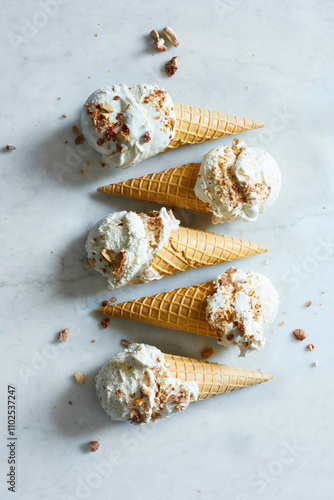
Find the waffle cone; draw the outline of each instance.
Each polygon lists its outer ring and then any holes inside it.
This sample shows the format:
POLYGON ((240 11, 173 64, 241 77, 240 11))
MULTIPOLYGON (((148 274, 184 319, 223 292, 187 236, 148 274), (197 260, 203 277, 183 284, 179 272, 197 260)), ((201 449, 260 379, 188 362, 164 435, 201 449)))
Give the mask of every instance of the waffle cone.
POLYGON ((99 308, 97 312, 110 316, 116 317, 171 329, 196 333, 210 337, 217 338, 215 331, 211 328, 206 318, 206 313, 207 297, 214 292, 214 285, 212 280, 203 284, 180 288, 167 292, 162 292, 158 294, 99 308))
POLYGON ((152 268, 156 270, 161 276, 165 276, 194 268, 203 267, 250 256, 268 251, 269 247, 255 243, 210 232, 183 227, 182 226, 177 230, 172 231, 168 242, 161 251, 156 254, 151 264, 152 268))
POLYGON ((191 209, 207 213, 211 213, 206 204, 196 197, 194 189, 201 163, 190 163, 178 167, 140 177, 127 180, 126 181, 112 184, 98 188, 99 192, 158 203, 175 207, 191 209))
POLYGON ((248 387, 265 382, 271 379, 272 375, 263 374, 259 371, 228 366, 174 355, 164 354, 165 361, 171 375, 179 379, 183 382, 188 381, 194 381, 198 384, 199 390, 199 396, 198 400, 206 399, 219 394, 223 394, 244 387, 248 387))
POLYGON ((175 135, 166 149, 173 149, 188 144, 195 144, 233 134, 238 134, 244 131, 251 130, 264 127, 264 123, 262 122, 236 116, 183 104, 174 103, 174 107, 176 115, 176 124, 175 135))

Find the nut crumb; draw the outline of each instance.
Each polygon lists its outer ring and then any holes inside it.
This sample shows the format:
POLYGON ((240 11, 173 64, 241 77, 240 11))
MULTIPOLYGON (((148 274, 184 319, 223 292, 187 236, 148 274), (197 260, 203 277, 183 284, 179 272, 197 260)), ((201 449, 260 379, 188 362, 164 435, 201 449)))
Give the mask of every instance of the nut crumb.
POLYGON ((304 330, 300 329, 295 329, 293 332, 294 337, 298 340, 301 341, 303 341, 307 336, 307 335, 304 330))
POLYGON ((167 38, 174 46, 174 47, 178 47, 179 45, 179 41, 177 36, 175 32, 170 27, 166 26, 163 30, 167 38))
POLYGON ((306 304, 306 307, 310 307, 312 305, 312 301, 308 301, 306 304))
POLYGON ((318 365, 318 361, 315 361, 314 364, 315 367, 319 366, 318 365))
POLYGON ((307 347, 310 351, 313 351, 315 347, 313 344, 308 344, 307 347))
POLYGON ((110 301, 106 300, 105 299, 102 303, 102 306, 105 307, 110 305, 110 301))
POLYGON ((122 339, 121 342, 122 345, 126 347, 127 347, 132 343, 126 339, 122 339))
POLYGON ((146 132, 143 136, 142 138, 143 142, 147 142, 146 143, 150 141, 151 140, 151 136, 149 132, 146 132))
POLYGON ((103 169, 106 165, 106 163, 105 162, 101 162, 101 166, 103 169))
POLYGON ((92 342, 90 343, 95 343, 97 341, 94 339, 90 341, 92 342))
POLYGON ((165 45, 165 40, 163 38, 159 38, 156 43, 154 47, 159 52, 163 52, 167 50, 167 47, 165 45))
POLYGON ((105 318, 105 319, 101 321, 101 324, 104 329, 108 328, 110 322, 110 318, 105 318))
POLYGON ((76 381, 79 386, 83 385, 85 380, 85 376, 80 372, 75 372, 73 375, 76 381))
POLYGON ((266 265, 270 264, 269 263, 269 260, 265 260, 264 263, 266 265))
MULTIPOLYGON (((85 170, 81 170, 80 173, 80 174, 85 175, 87 175, 87 172, 85 170)), ((90 258, 89 260, 91 260, 90 258)))
POLYGON ((178 69, 180 63, 180 59, 178 56, 174 56, 169 62, 168 61, 165 67, 165 70, 168 77, 172 77, 176 72, 178 69))
POLYGON ((206 359, 213 355, 214 353, 214 352, 213 348, 205 348, 201 353, 202 357, 204 357, 206 359))
POLYGON ((64 330, 59 332, 59 335, 58 342, 66 342, 69 334, 69 328, 65 328, 64 330))
POLYGON ((57 100, 61 100, 61 97, 58 97, 57 100))
POLYGON ((116 297, 112 297, 111 300, 111 302, 116 302, 117 300, 117 298, 116 297))
POLYGON ((67 118, 67 114, 65 112, 62 116, 63 118, 67 118))
POLYGON ((77 135, 79 135, 79 131, 78 127, 74 125, 72 129, 73 130, 73 134, 74 133, 77 135))
POLYGON ((92 441, 89 443, 89 447, 91 452, 95 452, 99 449, 100 445, 101 444, 97 441, 92 441))
POLYGON ((75 143, 78 145, 80 145, 84 144, 85 140, 85 138, 83 134, 81 134, 75 139, 75 143))
POLYGON ((153 30, 150 32, 150 36, 157 41, 158 39, 159 41, 160 36, 158 32, 156 30, 153 30))
POLYGON ((71 401, 67 402, 71 405, 73 405, 73 402, 71 401))
POLYGON ((7 144, 6 149, 9 150, 16 150, 16 147, 10 144, 7 144))
POLYGON ((283 326, 285 324, 284 321, 281 321, 279 324, 279 326, 283 326))

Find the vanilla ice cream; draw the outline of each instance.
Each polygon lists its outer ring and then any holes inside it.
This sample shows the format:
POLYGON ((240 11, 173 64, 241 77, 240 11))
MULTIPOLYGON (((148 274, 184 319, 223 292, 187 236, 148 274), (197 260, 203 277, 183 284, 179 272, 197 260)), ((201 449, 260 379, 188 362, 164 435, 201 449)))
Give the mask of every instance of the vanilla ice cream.
POLYGON ((150 212, 149 214, 130 212, 125 211, 113 213, 99 221, 90 231, 86 244, 86 248, 88 256, 88 264, 107 278, 111 289, 117 288, 128 285, 156 280, 162 277, 158 272, 151 267, 151 263, 155 256, 168 241, 172 230, 178 229, 179 223, 171 211, 163 208, 158 212, 150 212))
POLYGON ((83 133, 90 146, 101 153, 103 162, 108 163, 114 167, 128 168, 164 150, 173 138, 175 133, 175 114, 172 100, 165 90, 157 86, 141 84, 129 87, 123 84, 108 87, 104 87, 95 91, 87 100, 82 110, 81 123, 83 133))
POLYGON ((183 383, 178 379, 170 375, 164 360, 164 354, 155 347, 144 344, 131 344, 124 351, 111 359, 100 371, 96 378, 96 391, 102 406, 113 420, 125 421, 129 420, 135 424, 142 424, 172 415, 186 409, 190 402, 194 402, 198 399, 199 389, 197 383, 193 381, 183 383))
POLYGON ((234 138, 232 148, 226 146, 215 148, 208 152, 203 158, 195 187, 195 194, 199 199, 208 204, 208 208, 213 214, 213 223, 237 220, 253 221, 277 199, 281 186, 281 175, 278 165, 268 153, 258 148, 248 147, 244 142, 234 138))
POLYGON ((240 349, 240 356, 244 356, 248 350, 258 350, 263 347, 265 343, 264 332, 273 322, 277 314, 279 302, 278 294, 269 280, 261 274, 250 271, 246 272, 239 269, 232 268, 217 277, 215 281, 215 292, 207 300, 206 318, 210 325, 216 332, 220 343, 226 346, 237 345, 240 349))

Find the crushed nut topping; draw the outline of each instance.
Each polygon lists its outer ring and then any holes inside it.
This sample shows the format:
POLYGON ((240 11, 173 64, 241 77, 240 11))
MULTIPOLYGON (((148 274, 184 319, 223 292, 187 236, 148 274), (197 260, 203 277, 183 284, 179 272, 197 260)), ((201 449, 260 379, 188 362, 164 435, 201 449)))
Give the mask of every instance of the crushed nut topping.
POLYGON ((92 441, 89 443, 89 447, 91 452, 95 452, 99 449, 100 445, 101 444, 97 441, 92 441))
POLYGON ((105 307, 110 305, 110 301, 106 300, 105 299, 102 303, 102 306, 105 307))
POLYGON ((310 307, 312 305, 312 301, 308 301, 306 304, 306 307, 310 307))
POLYGON ((151 136, 149 132, 146 132, 143 136, 142 138, 143 142, 147 142, 146 143, 150 141, 151 140, 151 136))
POLYGON ((213 355, 214 353, 214 352, 213 348, 205 348, 201 353, 202 357, 206 359, 213 355))
POLYGON ((303 341, 307 336, 307 335, 304 330, 300 329, 295 329, 293 332, 294 337, 298 340, 301 341, 303 341))
POLYGON ((77 135, 79 135, 79 131, 78 127, 74 125, 72 129, 73 130, 73 134, 74 133, 77 135))
POLYGON ((105 319, 101 321, 101 324, 104 329, 108 328, 110 322, 110 318, 105 318, 105 319))
POLYGON ((80 145, 84 144, 85 140, 85 138, 83 134, 81 134, 75 139, 75 143, 78 145, 80 145))
POLYGON ((172 77, 175 74, 179 67, 180 62, 180 58, 177 56, 176 56, 166 63, 165 70, 168 77, 172 77))
POLYGON ((85 380, 85 376, 80 372, 75 372, 73 375, 76 381, 79 386, 83 385, 85 380))
POLYGON ((167 47, 165 45, 165 40, 163 38, 159 38, 156 43, 154 47, 159 52, 163 52, 167 50, 167 47))
POLYGON ((163 30, 166 36, 171 43, 176 47, 180 46, 179 45, 179 41, 177 36, 175 32, 170 27, 166 26, 163 30))
POLYGON ((16 150, 16 147, 10 144, 7 144, 6 149, 9 150, 16 150))
POLYGON ((66 342, 69 334, 69 328, 65 328, 64 330, 59 332, 59 335, 58 342, 66 342))
POLYGON ((158 39, 159 41, 160 36, 158 32, 156 30, 153 30, 150 32, 150 36, 157 41, 158 39))
POLYGON ((313 344, 308 344, 307 347, 310 351, 313 351, 315 347, 313 344))

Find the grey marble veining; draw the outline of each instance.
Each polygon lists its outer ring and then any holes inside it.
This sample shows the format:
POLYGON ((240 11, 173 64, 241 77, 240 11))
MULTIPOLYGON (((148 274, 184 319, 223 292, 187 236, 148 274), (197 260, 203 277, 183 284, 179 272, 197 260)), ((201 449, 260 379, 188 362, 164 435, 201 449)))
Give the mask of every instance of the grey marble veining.
MULTIPOLYGON (((334 234, 333 213, 334 170, 332 157, 333 113, 333 2, 324 0, 266 2, 254 0, 143 2, 44 0, 37 2, 2 2, 1 29, 1 148, 13 143, 15 151, 0 150, 2 266, 0 288, 2 354, 1 457, 6 457, 6 384, 15 384, 18 398, 18 477, 16 498, 22 500, 65 500, 103 498, 173 499, 214 499, 222 497, 232 500, 331 499, 333 487, 333 331, 332 323, 334 234), (229 267, 229 263, 212 268, 194 270, 156 282, 110 292, 101 276, 86 268, 85 239, 92 224, 114 210, 156 208, 154 204, 96 194, 97 186, 200 160, 213 144, 203 144, 164 153, 127 170, 102 169, 98 153, 75 146, 72 126, 79 123, 80 107, 92 90, 110 83, 137 83, 146 82, 164 86, 175 100, 265 121, 267 128, 242 134, 243 140, 269 151, 282 168, 283 186, 277 202, 255 222, 213 226, 208 215, 183 210, 175 212, 181 223, 271 245, 270 253, 235 262, 238 267, 266 273, 278 289, 281 300, 279 315, 267 335, 266 348, 241 360, 236 349, 225 349, 205 337, 113 320, 108 330, 103 330, 95 310, 103 300, 115 295, 119 301, 208 280, 229 267), (199 403, 176 417, 140 428, 109 420, 95 397, 94 376, 106 360, 121 350, 121 338, 154 344, 165 352, 198 357, 205 346, 216 349, 212 361, 258 369, 274 374, 274 379, 267 384, 199 403), (155 53, 149 31, 171 25, 179 35, 180 46, 161 54, 155 53), (173 78, 166 78, 163 65, 173 55, 180 55, 180 69, 173 78), (292 330, 303 327, 309 335, 305 342, 293 341, 292 330), (71 332, 67 344, 57 343, 57 332, 68 326, 71 332), (87 377, 83 387, 76 386, 72 373, 82 371, 87 377), (88 441, 99 439, 101 444, 97 453, 88 452, 88 441), (310 342, 316 346, 312 353, 305 347, 310 342)), ((0 497, 11 498, 5 481, 6 465, 1 475, 0 497)), ((231 145, 232 137, 215 142, 231 145)))

